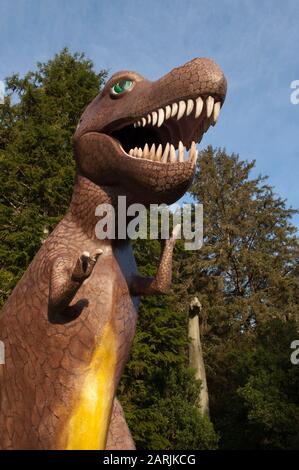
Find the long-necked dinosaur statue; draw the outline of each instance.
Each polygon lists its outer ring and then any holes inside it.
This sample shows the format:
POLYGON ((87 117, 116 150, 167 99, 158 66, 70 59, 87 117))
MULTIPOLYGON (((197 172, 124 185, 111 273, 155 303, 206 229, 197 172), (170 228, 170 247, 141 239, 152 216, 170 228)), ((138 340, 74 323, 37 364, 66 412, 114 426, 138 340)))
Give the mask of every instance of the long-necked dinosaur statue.
POLYGON ((121 406, 115 398, 116 390, 132 344, 137 316, 136 302, 138 296, 166 293, 171 281, 172 254, 176 237, 172 237, 164 244, 156 276, 152 278, 143 277, 138 274, 129 240, 103 240, 96 238, 95 229, 98 218, 95 214, 96 207, 103 203, 117 205, 118 196, 127 196, 127 204, 172 203, 182 196, 192 181, 196 159, 195 143, 217 119, 226 94, 226 80, 221 70, 212 60, 196 58, 154 82, 148 81, 135 72, 120 72, 113 75, 102 91, 84 111, 74 136, 74 148, 77 170, 73 194, 68 212, 44 243, 10 296, 2 311, 0 319, 0 340, 5 344, 5 364, 0 365, 0 449, 134 449, 134 443, 126 423, 121 406), (184 159, 184 147, 190 151, 184 159))

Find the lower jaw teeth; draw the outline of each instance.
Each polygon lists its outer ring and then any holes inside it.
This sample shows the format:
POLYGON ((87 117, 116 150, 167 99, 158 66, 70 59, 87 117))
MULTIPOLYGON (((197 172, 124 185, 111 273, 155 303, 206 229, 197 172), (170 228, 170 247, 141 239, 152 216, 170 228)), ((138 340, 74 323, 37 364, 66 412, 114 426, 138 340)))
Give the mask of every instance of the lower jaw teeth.
MULTIPOLYGON (((178 147, 177 152, 172 144, 167 143, 163 149, 161 143, 156 147, 155 143, 150 147, 146 143, 143 149, 135 147, 135 148, 130 150, 128 154, 133 157, 137 158, 150 160, 164 163, 185 162, 185 148, 182 142, 180 140, 178 147)), ((196 162, 198 151, 197 152, 195 141, 192 141, 190 149, 187 155, 186 161, 196 162)))

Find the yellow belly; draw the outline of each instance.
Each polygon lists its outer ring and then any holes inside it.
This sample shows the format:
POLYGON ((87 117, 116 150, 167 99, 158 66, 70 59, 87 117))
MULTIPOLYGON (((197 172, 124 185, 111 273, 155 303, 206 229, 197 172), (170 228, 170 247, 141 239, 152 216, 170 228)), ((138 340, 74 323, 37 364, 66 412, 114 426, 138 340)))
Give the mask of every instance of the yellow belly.
POLYGON ((114 378, 116 363, 116 341, 115 334, 111 326, 108 323, 104 329, 100 344, 93 356, 78 399, 76 407, 69 421, 66 429, 67 443, 66 449, 71 450, 101 450, 105 449, 108 429, 114 393, 114 378))

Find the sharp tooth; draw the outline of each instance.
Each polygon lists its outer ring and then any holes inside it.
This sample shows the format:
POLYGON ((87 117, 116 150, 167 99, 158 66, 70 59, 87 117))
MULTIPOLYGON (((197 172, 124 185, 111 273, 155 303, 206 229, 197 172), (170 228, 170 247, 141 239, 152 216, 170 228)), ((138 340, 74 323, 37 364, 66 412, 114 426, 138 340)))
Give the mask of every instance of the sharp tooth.
POLYGON ((134 154, 134 149, 130 149, 129 154, 129 155, 133 156, 134 154))
POLYGON ((164 110, 161 108, 159 108, 158 113, 158 120, 157 127, 159 127, 163 124, 164 120, 164 110))
POLYGON ((148 114, 147 117, 147 123, 150 124, 151 122, 151 114, 148 114))
POLYGON ((162 163, 167 163, 167 160, 169 152, 169 147, 170 147, 169 143, 167 143, 164 150, 161 160, 162 163))
POLYGON ((141 147, 140 149, 139 147, 138 152, 137 154, 138 158, 142 158, 143 154, 141 147))
POLYGON ((220 112, 221 104, 220 102, 216 102, 214 106, 213 115, 213 119, 214 123, 216 123, 218 119, 220 112))
POLYGON ((180 118, 184 115, 186 108, 186 102, 182 100, 180 101, 179 102, 179 107, 177 116, 177 120, 182 119, 180 118))
POLYGON ((170 148, 170 156, 169 160, 171 163, 176 161, 176 155, 174 146, 171 143, 170 148))
POLYGON ((196 100, 196 105, 195 118, 198 118, 200 115, 202 111, 203 107, 203 101, 201 97, 198 97, 196 100))
POLYGON ((179 140, 178 151, 178 161, 180 162, 184 162, 184 147, 182 142, 180 141, 179 140))
POLYGON ((139 120, 137 123, 138 128, 139 127, 141 126, 141 122, 139 120))
POLYGON ((135 121, 134 123, 134 128, 138 127, 137 126, 137 123, 135 121))
POLYGON ((194 141, 192 141, 192 142, 189 154, 189 160, 192 162, 194 162, 196 155, 196 146, 194 141))
POLYGON ((146 158, 148 157, 149 153, 149 147, 147 143, 146 143, 144 147, 143 153, 143 157, 146 158))
POLYGON ((167 105, 165 109, 165 119, 169 119, 169 118, 171 115, 171 106, 169 105, 167 105))
POLYGON ((159 145, 156 152, 156 160, 159 161, 161 160, 162 152, 162 146, 160 143, 159 145))
POLYGON ((177 103, 173 103, 172 106, 171 118, 172 116, 173 118, 176 114, 178 110, 178 105, 177 103))
POLYGON ((214 98, 210 96, 209 96, 206 101, 207 117, 210 117, 213 111, 214 102, 214 98))
POLYGON ((158 115, 156 111, 152 112, 152 124, 153 126, 156 125, 158 119, 158 115))
POLYGON ((152 160, 156 159, 155 158, 155 144, 152 144, 151 149, 150 149, 148 158, 152 160))
POLYGON ((195 142, 191 143, 194 144, 191 148, 190 153, 190 160, 192 164, 196 164, 197 159, 198 155, 198 150, 196 149, 195 142))
POLYGON ((193 109, 194 105, 194 103, 192 99, 190 99, 187 101, 187 105, 186 116, 189 116, 191 113, 193 109))
POLYGON ((135 147, 133 152, 134 152, 133 154, 136 158, 138 153, 138 148, 136 147, 135 147))
POLYGON ((144 117, 140 120, 142 121, 142 126, 145 127, 146 123, 146 119, 144 117))

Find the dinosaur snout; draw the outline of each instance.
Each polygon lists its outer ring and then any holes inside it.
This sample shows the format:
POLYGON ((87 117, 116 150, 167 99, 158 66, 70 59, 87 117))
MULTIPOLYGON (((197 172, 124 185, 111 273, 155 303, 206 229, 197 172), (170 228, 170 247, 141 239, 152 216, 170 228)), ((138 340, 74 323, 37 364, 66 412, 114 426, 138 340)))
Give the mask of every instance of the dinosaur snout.
POLYGON ((222 70, 214 61, 208 58, 196 58, 174 69, 156 82, 153 91, 153 99, 160 99, 165 97, 165 102, 185 99, 195 99, 199 96, 202 98, 214 97, 214 101, 220 101, 222 105, 226 97, 227 85, 226 79, 222 70))

